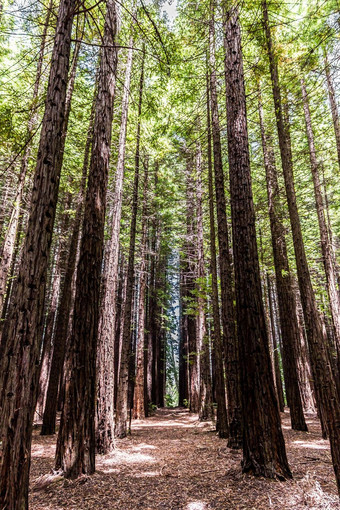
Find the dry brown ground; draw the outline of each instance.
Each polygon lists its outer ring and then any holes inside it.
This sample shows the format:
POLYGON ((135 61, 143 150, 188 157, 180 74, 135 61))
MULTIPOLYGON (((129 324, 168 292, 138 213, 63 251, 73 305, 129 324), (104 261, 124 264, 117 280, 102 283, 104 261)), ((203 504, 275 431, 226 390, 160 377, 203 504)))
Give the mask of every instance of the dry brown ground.
POLYGON ((322 440, 317 420, 312 416, 308 416, 309 433, 291 431, 288 413, 283 414, 283 424, 289 460, 294 477, 292 481, 280 482, 241 474, 241 453, 226 449, 226 441, 217 437, 212 425, 199 423, 196 416, 183 409, 158 410, 155 416, 140 422, 134 421, 132 427, 133 434, 126 439, 117 441, 116 448, 109 456, 97 456, 97 473, 91 477, 70 481, 58 478, 46 487, 37 489, 42 477, 52 470, 56 437, 40 437, 38 428, 34 435, 32 456, 30 510, 86 510, 118 509, 123 510, 146 509, 183 510, 233 510, 340 509, 331 461, 328 441, 322 440))

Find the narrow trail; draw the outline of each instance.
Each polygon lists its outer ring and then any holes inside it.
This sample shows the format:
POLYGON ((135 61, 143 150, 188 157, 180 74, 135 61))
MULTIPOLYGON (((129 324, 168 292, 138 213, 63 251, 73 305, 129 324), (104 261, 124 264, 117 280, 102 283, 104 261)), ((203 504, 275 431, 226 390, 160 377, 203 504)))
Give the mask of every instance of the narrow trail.
POLYGON ((319 425, 314 416, 308 416, 309 433, 290 431, 289 412, 283 413, 283 424, 289 460, 294 477, 293 481, 281 482, 241 474, 241 452, 227 449, 225 440, 218 439, 212 423, 199 423, 196 416, 183 409, 165 409, 156 411, 155 416, 142 421, 132 423, 132 435, 124 440, 117 441, 116 448, 109 456, 97 456, 97 471, 94 476, 71 481, 58 478, 44 488, 38 488, 41 477, 52 471, 56 437, 41 437, 37 426, 33 438, 30 502, 30 510, 64 509, 75 510, 97 510, 108 509, 131 510, 137 509, 154 510, 158 509, 171 510, 250 510, 271 509, 275 510, 298 509, 340 509, 338 500, 328 442, 322 439, 319 425))

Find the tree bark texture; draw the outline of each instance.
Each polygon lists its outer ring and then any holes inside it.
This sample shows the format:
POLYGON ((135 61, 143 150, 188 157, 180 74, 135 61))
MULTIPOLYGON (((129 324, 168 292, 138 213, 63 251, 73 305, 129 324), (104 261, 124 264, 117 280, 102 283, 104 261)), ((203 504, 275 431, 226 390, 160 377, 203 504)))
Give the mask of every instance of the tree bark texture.
POLYGON ((259 111, 262 145, 267 186, 268 207, 270 222, 273 253, 277 288, 283 349, 284 364, 286 368, 285 380, 288 405, 290 409, 291 425, 294 430, 307 431, 307 426, 304 418, 302 401, 300 393, 297 363, 297 347, 299 340, 299 332, 296 314, 295 300, 288 258, 285 236, 285 229, 280 218, 281 207, 278 180, 274 155, 269 137, 265 129, 262 102, 259 96, 259 111))
POLYGON ((92 474, 95 469, 95 410, 96 388, 96 355, 99 317, 101 270, 103 253, 106 195, 109 165, 114 96, 117 62, 117 52, 114 46, 117 28, 117 18, 115 1, 108 0, 103 37, 104 45, 102 49, 96 101, 91 156, 77 272, 75 301, 70 346, 70 354, 65 389, 65 397, 58 438, 56 456, 56 468, 61 468, 67 478, 75 478, 82 474, 92 474))
POLYGON ((277 477, 281 479, 292 478, 287 460, 274 384, 264 315, 256 237, 254 204, 252 194, 248 141, 246 107, 240 28, 237 8, 231 8, 225 13, 224 32, 225 37, 226 65, 227 122, 232 224, 235 273, 236 302, 242 388, 243 434, 243 471, 272 478, 277 477))
POLYGON ((73 0, 62 0, 59 7, 45 107, 33 185, 27 233, 23 246, 21 261, 6 321, 4 325, 1 347, 1 397, 0 401, 1 415, 0 427, 2 446, 0 494, 0 506, 12 510, 28 508, 28 485, 32 424, 36 404, 39 375, 39 367, 47 270, 58 194, 59 182, 63 156, 62 145, 62 134, 64 126, 65 104, 73 18, 77 2, 73 0))
POLYGON ((236 332, 235 315, 233 300, 233 273, 231 253, 229 247, 229 241, 223 171, 218 105, 215 54, 215 40, 214 18, 210 20, 209 39, 210 87, 213 149, 215 180, 215 187, 217 214, 217 227, 219 251, 219 260, 221 291, 221 315, 223 331, 223 339, 226 362, 226 384, 228 408, 229 437, 228 446, 232 448, 240 448, 242 444, 242 424, 240 384, 240 369, 238 353, 238 341, 236 332))
POLYGON ((329 435, 334 469, 339 491, 340 489, 340 402, 327 350, 327 340, 324 334, 320 316, 317 307, 314 291, 312 285, 302 234, 301 225, 297 205, 293 174, 292 156, 288 126, 284 122, 277 63, 274 52, 269 22, 267 4, 265 0, 262 4, 263 12, 263 21, 266 38, 273 92, 276 120, 285 185, 297 267, 298 279, 310 356, 312 370, 319 412, 329 435))

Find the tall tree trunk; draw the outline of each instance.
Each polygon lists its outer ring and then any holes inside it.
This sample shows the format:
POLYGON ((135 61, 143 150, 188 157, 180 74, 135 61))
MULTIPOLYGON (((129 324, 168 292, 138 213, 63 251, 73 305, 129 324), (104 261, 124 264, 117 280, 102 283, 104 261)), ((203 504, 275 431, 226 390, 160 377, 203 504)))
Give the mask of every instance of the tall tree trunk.
POLYGON ((333 83, 330 71, 330 68, 327 55, 326 50, 324 50, 324 55, 325 69, 327 88, 330 104, 332 117, 335 136, 336 142, 338 163, 340 169, 340 125, 338 107, 333 83))
POLYGON ((184 272, 181 270, 180 277, 180 331, 179 354, 179 406, 186 407, 189 400, 188 385, 188 353, 187 330, 187 317, 184 312, 184 308, 183 304, 184 298, 186 294, 186 290, 184 282, 184 272))
POLYGON ((41 431, 41 435, 49 435, 55 433, 56 418, 58 399, 58 392, 61 375, 64 363, 67 338, 69 331, 69 319, 71 314, 73 293, 72 288, 77 259, 77 251, 79 239, 83 208, 90 151, 93 132, 93 106, 92 109, 85 147, 81 180, 72 232, 67 249, 68 256, 66 264, 66 270, 60 293, 60 304, 58 310, 55 329, 54 348, 51 363, 51 367, 46 396, 46 400, 41 431))
POLYGON ((323 262, 326 278, 330 309, 334 330, 334 338, 337 352, 338 374, 340 374, 340 297, 337 287, 336 274, 333 262, 334 258, 332 251, 332 247, 328 232, 325 215, 319 173, 319 164, 317 159, 312 126, 308 95, 304 79, 301 79, 301 85, 307 136, 308 140, 310 161, 318 220, 321 243, 321 247, 323 262))
POLYGON ((56 315, 57 314, 60 290, 62 263, 61 243, 59 241, 54 251, 53 258, 55 261, 51 269, 51 282, 50 289, 49 304, 43 336, 43 346, 41 358, 41 367, 39 381, 39 386, 37 403, 35 415, 37 419, 41 419, 43 415, 43 412, 46 400, 46 390, 49 378, 51 359, 53 353, 54 345, 53 339, 56 315))
POLYGON ((210 264, 212 292, 213 326, 213 358, 216 368, 214 372, 215 376, 215 390, 217 405, 217 413, 216 428, 221 438, 227 438, 229 435, 228 420, 226 405, 225 383, 224 378, 223 355, 223 350, 220 315, 218 288, 218 279, 216 255, 216 233, 215 226, 213 178, 211 140, 210 100, 209 93, 209 78, 207 74, 207 134, 208 148, 207 152, 208 170, 209 204, 210 236, 210 264))
MULTIPOLYGON (((130 336, 130 326, 132 314, 132 300, 133 288, 132 283, 135 277, 134 266, 137 216, 138 208, 138 193, 139 181, 140 159, 141 114, 142 110, 142 106, 144 79, 144 53, 143 55, 142 66, 139 85, 138 121, 137 126, 135 161, 135 171, 132 206, 132 212, 130 230, 130 239, 129 250, 128 267, 126 288, 127 290, 125 304, 125 311, 123 321, 123 342, 126 340, 130 346, 131 341, 130 336), (125 322, 127 312, 130 316, 128 328, 125 322)), ((117 397, 117 407, 116 426, 119 420, 118 414, 121 404, 118 400, 128 398, 128 394, 122 395, 120 385, 121 383, 120 378, 122 373, 120 368, 119 375, 117 397)), ((130 350, 128 353, 128 360, 125 359, 125 347, 123 347, 123 358, 124 370, 128 369, 128 365, 130 350)), ((126 409, 125 422, 125 431, 124 428, 124 424, 121 424, 121 430, 126 434, 127 406, 126 409)), ((124 385, 124 391, 128 389, 124 385)), ((127 385, 129 384, 129 380, 127 380, 127 385)))
POLYGON ((228 447, 239 449, 242 445, 242 424, 240 384, 238 346, 235 324, 235 314, 233 302, 233 292, 232 288, 233 274, 231 254, 229 249, 228 228, 226 212, 226 205, 220 134, 216 78, 215 49, 215 37, 214 20, 212 16, 209 29, 210 65, 210 81, 213 145, 217 215, 220 277, 221 285, 221 295, 223 336, 226 360, 226 371, 229 431, 228 447))
POLYGON ((210 352, 209 339, 207 333, 205 307, 206 298, 204 294, 205 267, 204 266, 204 242, 203 219, 202 196, 203 196, 202 181, 202 155, 200 142, 197 142, 196 161, 196 202, 197 238, 197 289, 198 293, 197 302, 197 314, 196 321, 197 335, 196 333, 199 353, 200 373, 199 408, 199 419, 202 421, 211 420, 213 415, 212 398, 212 391, 210 367, 210 352))
POLYGON ((67 478, 75 478, 83 473, 92 474, 95 469, 95 409, 96 387, 96 355, 99 315, 99 307, 101 271, 103 252, 106 199, 110 152, 114 94, 117 63, 117 52, 114 46, 117 27, 117 18, 115 1, 108 0, 106 13, 96 102, 91 155, 78 267, 77 270, 76 293, 71 337, 70 341, 71 349, 65 391, 65 396, 58 438, 56 456, 56 468, 61 468, 67 478))
POLYGON ((287 460, 275 390, 265 323, 256 239, 255 214, 252 194, 244 81, 240 28, 237 8, 231 8, 225 13, 224 32, 225 38, 226 64, 227 124, 232 222, 238 335, 240 352, 242 391, 243 433, 243 471, 268 477, 291 478, 291 474, 287 460))
POLYGON ((279 344, 277 336, 277 330, 279 325, 275 323, 274 306, 272 292, 272 286, 268 272, 267 275, 267 281, 269 304, 270 318, 272 334, 274 355, 274 365, 276 388, 277 394, 279 407, 280 411, 284 413, 284 403, 285 405, 283 387, 281 374, 279 356, 279 344))
POLYGON ((38 120, 37 105, 36 106, 41 87, 43 62, 44 58, 47 34, 49 26, 53 0, 50 0, 47 10, 41 41, 35 81, 34 85, 30 117, 28 122, 26 140, 27 140, 21 162, 20 171, 14 202, 14 205, 4 240, 0 250, 0 315, 2 314, 8 274, 12 264, 19 221, 21 204, 23 196, 29 160, 32 148, 32 141, 34 130, 36 129, 38 120))
POLYGON ((145 341, 145 298, 147 277, 146 272, 147 267, 146 264, 147 232, 148 184, 148 169, 146 165, 145 171, 143 197, 142 226, 142 231, 140 249, 141 256, 140 271, 138 306, 137 339, 136 368, 136 372, 134 394, 134 400, 133 415, 135 419, 143 419, 146 415, 145 403, 144 380, 145 380, 144 373, 145 364, 144 363, 144 356, 146 344, 145 341))
MULTIPOLYGON (((101 307, 101 311, 99 331, 100 345, 104 347, 99 349, 99 357, 98 361, 99 373, 99 390, 98 401, 109 407, 105 412, 105 406, 100 409, 100 419, 105 421, 107 427, 110 431, 106 433, 106 439, 110 433, 111 449, 115 426, 110 393, 114 391, 113 386, 107 379, 108 374, 112 379, 112 372, 114 368, 114 361, 113 357, 114 351, 114 335, 116 304, 116 295, 119 243, 120 226, 123 192, 124 166, 126 142, 126 135, 131 76, 133 55, 132 49, 129 49, 125 75, 124 88, 122 103, 122 109, 121 126, 119 139, 118 158, 115 177, 115 186, 113 212, 111 226, 111 238, 109 248, 109 257, 106 269, 106 281, 103 290, 103 301, 101 307), (108 388, 107 384, 101 385, 101 381, 111 384, 108 388), (103 413, 108 413, 105 418, 103 413)), ((119 376, 117 392, 117 399, 116 403, 117 415, 119 414, 119 404, 120 396, 119 392, 120 376, 119 376)), ((124 347, 121 351, 120 372, 124 363, 124 347)), ((127 311, 129 295, 127 290, 125 306, 125 314, 127 311)), ((102 444, 102 451, 107 448, 102 444)), ((132 39, 129 45, 132 48, 132 39)))
POLYGON ((291 148, 288 127, 284 123, 277 63, 274 52, 268 16, 267 4, 265 0, 262 4, 263 10, 263 19, 266 38, 273 92, 274 103, 282 165, 294 246, 300 292, 304 316, 312 370, 319 410, 322 418, 327 425, 330 440, 333 463, 339 491, 340 489, 340 403, 327 351, 327 341, 324 336, 321 320, 317 307, 304 246, 300 221, 297 205, 294 182, 291 148))
POLYGON ((308 431, 304 417, 298 377, 297 358, 297 348, 299 341, 299 330, 297 320, 294 294, 285 237, 285 228, 280 218, 281 205, 280 201, 278 180, 274 155, 269 137, 265 129, 262 102, 259 95, 259 113, 263 153, 266 176, 268 204, 274 261, 278 298, 283 349, 284 364, 286 368, 285 380, 288 404, 290 408, 291 425, 294 430, 308 431))
POLYGON ((63 159, 62 142, 61 137, 64 126, 65 103, 71 41, 71 35, 75 4, 75 0, 62 0, 59 8, 45 108, 33 186, 27 233, 22 250, 22 256, 2 337, 0 378, 1 396, 0 400, 1 416, 0 428, 2 444, 0 493, 0 506, 4 508, 19 509, 27 508, 32 423, 37 399, 44 305, 47 269, 57 202, 60 173, 63 159))
POLYGON ((195 246, 196 230, 195 218, 196 219, 194 188, 195 184, 193 178, 193 163, 191 153, 187 152, 186 173, 186 231, 187 235, 186 242, 186 304, 188 344, 189 392, 189 407, 191 412, 199 413, 199 407, 200 370, 199 361, 199 348, 196 325, 197 323, 196 311, 197 307, 196 268, 196 250, 195 246))

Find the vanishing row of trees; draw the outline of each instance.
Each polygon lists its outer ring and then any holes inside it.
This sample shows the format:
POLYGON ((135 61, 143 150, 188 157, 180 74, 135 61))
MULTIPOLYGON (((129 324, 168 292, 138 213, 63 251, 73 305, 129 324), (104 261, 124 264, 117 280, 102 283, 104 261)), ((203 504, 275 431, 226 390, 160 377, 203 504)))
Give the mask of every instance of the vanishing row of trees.
MULTIPOLYGON (((57 412, 61 410, 56 453, 56 468, 69 478, 95 472, 95 454, 112 450, 114 438, 124 438, 131 428, 131 420, 147 417, 155 406, 164 406, 167 388, 178 394, 179 405, 186 405, 203 420, 214 419, 216 402, 216 428, 231 448, 243 448, 243 471, 278 479, 291 478, 279 414, 289 405, 292 429, 307 431, 305 413, 317 411, 324 438, 329 437, 336 480, 340 488, 340 310, 339 277, 336 248, 340 236, 336 202, 340 160, 340 127, 332 61, 339 14, 331 1, 321 13, 313 5, 299 26, 297 11, 290 27, 276 22, 289 8, 264 0, 239 7, 233 1, 178 3, 178 17, 173 28, 160 14, 162 2, 123 5, 110 0, 92 6, 75 0, 61 0, 57 7, 52 0, 46 8, 21 10, 31 40, 18 54, 8 49, 10 37, 2 35, 0 56, 8 65, 7 71, 22 65, 22 73, 13 84, 1 79, 10 103, 1 104, 0 114, 11 126, 2 131, 0 304, 1 308, 0 385, 1 470, 0 507, 11 509, 27 508, 33 420, 42 420, 41 435, 56 433, 57 412), (180 346, 170 338, 174 312, 173 271, 179 272, 180 346), (298 45, 293 36, 297 28, 303 33, 298 45), (26 68, 21 62, 27 62, 30 87, 26 90, 26 68), (307 204, 300 196, 307 181, 307 204), (322 121, 316 126, 315 118, 321 111, 322 121)), ((4 9, 0 19, 4 34, 18 28, 4 9)))

